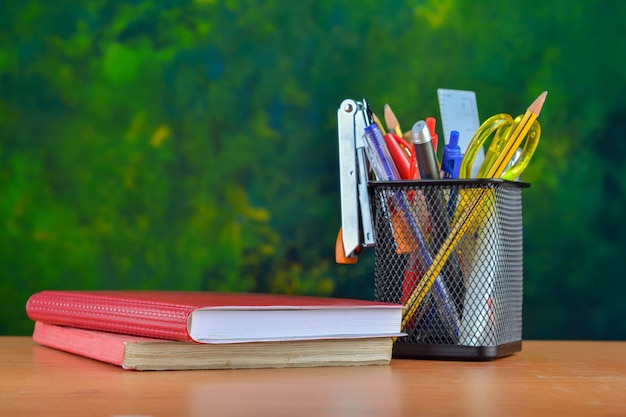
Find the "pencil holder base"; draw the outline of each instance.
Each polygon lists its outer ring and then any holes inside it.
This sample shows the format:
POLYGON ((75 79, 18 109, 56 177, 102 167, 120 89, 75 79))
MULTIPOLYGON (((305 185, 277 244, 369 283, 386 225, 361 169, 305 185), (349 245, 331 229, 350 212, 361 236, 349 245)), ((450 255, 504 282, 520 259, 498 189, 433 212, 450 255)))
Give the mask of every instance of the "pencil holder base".
POLYGON ((392 357, 396 359, 424 359, 447 360, 482 361, 488 361, 507 356, 521 351, 522 347, 522 340, 516 342, 512 342, 497 346, 483 346, 475 347, 471 346, 449 345, 418 344, 404 343, 395 343, 393 346, 392 357))

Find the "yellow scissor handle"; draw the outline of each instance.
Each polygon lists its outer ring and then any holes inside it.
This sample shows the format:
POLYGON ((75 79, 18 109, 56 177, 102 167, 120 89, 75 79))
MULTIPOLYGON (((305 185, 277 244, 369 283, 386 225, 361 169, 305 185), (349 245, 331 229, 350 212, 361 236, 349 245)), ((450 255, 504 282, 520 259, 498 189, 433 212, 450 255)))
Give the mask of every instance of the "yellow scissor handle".
POLYGON ((500 177, 501 178, 507 180, 514 180, 520 176, 530 161, 536 149, 541 134, 541 130, 539 122, 536 119, 531 126, 526 136, 524 145, 521 154, 513 164, 508 167, 500 177))
POLYGON ((493 146, 498 144, 498 138, 507 137, 510 129, 513 123, 513 119, 510 115, 502 113, 494 115, 488 119, 481 125, 472 138, 463 158, 460 168, 460 178, 470 178, 473 163, 478 152, 482 147, 485 141, 496 131, 496 135, 486 155, 483 163, 480 168, 478 177, 488 163, 489 159, 493 156, 492 164, 499 153, 491 152, 493 146))
MULTIPOLYGON (((485 155, 484 161, 481 166, 477 174, 477 178, 485 178, 490 170, 492 166, 503 152, 509 152, 509 148, 510 133, 515 131, 515 129, 524 116, 519 115, 514 121, 510 115, 502 113, 493 116, 486 120, 476 132, 469 145, 461 164, 460 171, 460 178, 470 178, 472 165, 479 150, 490 136, 495 133, 494 137, 485 155)), ((520 156, 503 173, 499 178, 510 180, 517 178, 527 166, 536 148, 540 135, 541 130, 538 121, 535 120, 531 126, 526 136, 526 140, 520 156)))

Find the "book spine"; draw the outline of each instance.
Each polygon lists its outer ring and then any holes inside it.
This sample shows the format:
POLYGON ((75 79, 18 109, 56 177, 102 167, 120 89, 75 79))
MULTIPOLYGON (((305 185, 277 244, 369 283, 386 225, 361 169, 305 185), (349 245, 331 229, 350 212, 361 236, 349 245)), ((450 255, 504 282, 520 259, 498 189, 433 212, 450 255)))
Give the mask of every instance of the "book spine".
POLYGON ((26 314, 34 321, 41 321, 47 323, 80 328, 112 332, 163 339, 186 341, 191 340, 187 330, 187 321, 194 308, 189 306, 183 306, 129 299, 122 299, 79 293, 42 292, 32 295, 29 299, 26 306, 26 314))

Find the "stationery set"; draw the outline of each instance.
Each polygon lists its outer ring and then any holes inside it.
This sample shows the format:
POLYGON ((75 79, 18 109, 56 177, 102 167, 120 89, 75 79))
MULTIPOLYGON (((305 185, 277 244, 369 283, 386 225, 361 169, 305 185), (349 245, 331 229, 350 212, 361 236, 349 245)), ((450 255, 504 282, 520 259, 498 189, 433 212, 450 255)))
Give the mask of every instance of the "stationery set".
POLYGON ((378 301, 404 304, 402 331, 408 335, 394 342, 393 355, 398 358, 493 359, 521 350, 522 321, 523 248, 521 191, 530 185, 519 180, 536 149, 541 131, 537 118, 543 106, 547 92, 541 93, 522 115, 515 118, 503 113, 492 116, 479 126, 474 92, 439 89, 439 95, 444 131, 448 132, 440 163, 437 153, 439 139, 434 128, 434 117, 418 119, 409 131, 403 132, 389 105, 384 106, 386 130, 367 101, 345 100, 338 109, 340 176, 342 222, 335 246, 335 258, 338 263, 349 264, 356 262, 359 254, 370 247, 375 247, 375 294, 378 301))
POLYGON ((134 370, 172 370, 374 365, 388 364, 392 358, 433 358, 471 360, 490 360, 521 350, 523 264, 521 191, 530 185, 519 180, 536 149, 541 131, 537 119, 546 97, 545 91, 516 119, 504 113, 492 116, 479 125, 475 94, 469 91, 438 89, 443 133, 441 150, 434 116, 419 118, 406 133, 388 104, 384 105, 385 128, 366 100, 345 99, 337 109, 341 225, 335 244, 335 260, 341 264, 354 264, 365 249, 375 248, 374 283, 376 301, 289 295, 215 292, 159 291, 41 291, 30 296, 25 311, 35 323, 33 341, 45 346, 134 370))

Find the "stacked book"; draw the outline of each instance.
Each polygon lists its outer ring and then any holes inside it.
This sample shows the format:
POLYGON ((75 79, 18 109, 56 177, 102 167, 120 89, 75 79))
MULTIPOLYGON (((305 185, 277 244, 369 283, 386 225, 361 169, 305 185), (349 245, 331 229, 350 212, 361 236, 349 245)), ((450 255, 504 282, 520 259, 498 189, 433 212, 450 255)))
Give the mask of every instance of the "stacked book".
POLYGON ((391 358, 393 338, 401 336, 402 305, 359 300, 303 296, 241 293, 152 291, 43 291, 30 296, 25 311, 35 323, 33 338, 38 344, 135 370, 166 370, 299 367, 388 364, 391 358))

